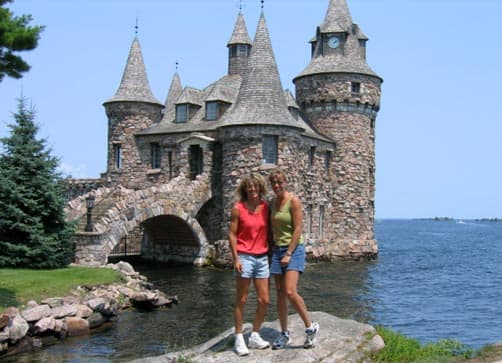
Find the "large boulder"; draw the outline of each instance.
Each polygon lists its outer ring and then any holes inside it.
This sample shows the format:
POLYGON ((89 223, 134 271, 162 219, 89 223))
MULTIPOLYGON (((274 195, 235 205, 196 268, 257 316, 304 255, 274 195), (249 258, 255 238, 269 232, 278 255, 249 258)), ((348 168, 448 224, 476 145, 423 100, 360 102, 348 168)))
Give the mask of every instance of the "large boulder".
MULTIPOLYGON (((288 317, 288 326, 291 333, 292 341, 288 348, 283 350, 251 350, 248 356, 238 357, 233 350, 233 327, 205 343, 193 348, 156 357, 146 358, 132 361, 138 363, 157 363, 176 362, 184 359, 191 362, 207 363, 212 362, 223 363, 246 362, 264 362, 287 363, 297 362, 352 363, 370 362, 368 355, 381 349, 385 346, 383 341, 374 328, 370 325, 346 319, 341 319, 323 312, 311 312, 312 319, 320 323, 320 329, 316 346, 311 349, 304 349, 303 344, 305 335, 303 322, 297 314, 288 317)), ((279 321, 264 323, 260 333, 265 340, 271 342, 279 335, 280 329, 279 321)), ((244 335, 247 342, 251 330, 251 324, 246 323, 244 327, 244 335)))

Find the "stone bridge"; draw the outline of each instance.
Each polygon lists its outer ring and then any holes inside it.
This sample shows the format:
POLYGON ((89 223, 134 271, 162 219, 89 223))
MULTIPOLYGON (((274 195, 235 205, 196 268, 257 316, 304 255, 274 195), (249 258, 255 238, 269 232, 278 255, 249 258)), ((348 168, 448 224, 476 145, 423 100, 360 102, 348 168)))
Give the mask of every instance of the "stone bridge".
POLYGON ((205 174, 200 174, 194 181, 182 174, 165 184, 140 190, 125 189, 121 186, 111 187, 101 187, 84 194, 70 201, 66 209, 67 220, 77 222, 77 230, 73 238, 75 249, 75 263, 97 266, 106 264, 110 255, 120 242, 133 235, 140 236, 136 241, 141 254, 145 258, 165 262, 179 262, 200 265, 207 259, 209 246, 206 234, 196 218, 197 213, 212 196, 209 177, 205 174), (85 232, 87 216, 86 197, 93 195, 95 200, 91 215, 92 231, 85 232))

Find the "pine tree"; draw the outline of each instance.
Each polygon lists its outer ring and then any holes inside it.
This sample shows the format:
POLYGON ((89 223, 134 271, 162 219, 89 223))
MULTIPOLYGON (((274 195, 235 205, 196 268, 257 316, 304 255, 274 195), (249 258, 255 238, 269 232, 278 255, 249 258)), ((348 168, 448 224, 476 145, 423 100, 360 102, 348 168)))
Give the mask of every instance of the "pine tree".
POLYGON ((5 76, 16 78, 21 78, 23 73, 27 72, 30 68, 29 64, 24 61, 17 53, 21 51, 31 50, 37 47, 40 34, 44 28, 43 26, 30 26, 29 24, 32 20, 31 15, 14 16, 9 9, 5 7, 7 3, 12 2, 12 0, 0 0, 0 83, 5 76))
POLYGON ((39 128, 34 122, 34 108, 27 108, 25 99, 19 99, 18 110, 14 115, 15 123, 10 125, 10 136, 0 139, 4 149, 0 157, 0 267, 58 268, 68 265, 71 261, 73 253, 70 239, 73 231, 72 226, 65 221, 64 207, 65 203, 62 177, 56 169, 59 163, 58 158, 51 156, 45 140, 35 138, 39 128))

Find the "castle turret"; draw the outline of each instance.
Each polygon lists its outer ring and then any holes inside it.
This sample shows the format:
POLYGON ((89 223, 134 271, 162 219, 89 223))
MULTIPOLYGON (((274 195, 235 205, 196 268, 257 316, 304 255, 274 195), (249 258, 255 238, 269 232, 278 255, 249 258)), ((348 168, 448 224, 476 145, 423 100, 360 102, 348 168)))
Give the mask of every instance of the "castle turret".
POLYGON ((133 41, 120 85, 115 95, 103 104, 108 118, 108 144, 107 175, 110 180, 131 188, 137 188, 145 177, 145 170, 149 168, 142 159, 134 138, 135 132, 146 128, 159 121, 161 117, 161 112, 164 107, 152 94, 145 69, 139 41, 136 36, 133 41))
POLYGON ((311 126, 319 132, 335 141, 334 168, 335 180, 332 210, 328 212, 329 235, 333 236, 337 253, 372 254, 376 253, 376 242, 374 238, 375 133, 375 119, 380 106, 380 96, 382 79, 370 69, 366 62, 366 44, 367 38, 352 21, 346 0, 331 0, 323 22, 317 29, 315 37, 312 41, 312 58, 309 65, 294 80, 296 88, 296 100, 311 126))
POLYGON ((181 94, 183 90, 181 81, 178 72, 176 71, 172 79, 165 103, 165 112, 169 111, 175 107, 175 103, 181 94))
POLYGON ((232 35, 227 45, 228 49, 228 74, 231 75, 238 74, 242 76, 244 73, 247 65, 247 61, 249 56, 252 43, 247 30, 244 18, 241 12, 239 12, 232 35))

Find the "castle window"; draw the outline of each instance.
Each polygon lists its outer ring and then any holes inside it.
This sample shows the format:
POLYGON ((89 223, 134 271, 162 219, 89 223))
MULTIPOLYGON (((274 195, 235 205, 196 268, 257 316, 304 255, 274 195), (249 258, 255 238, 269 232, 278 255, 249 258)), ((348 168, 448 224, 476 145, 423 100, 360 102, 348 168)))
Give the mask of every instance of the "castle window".
POLYGON ((188 117, 189 105, 187 104, 178 104, 180 105, 176 105, 176 111, 175 122, 178 123, 184 123, 188 121, 188 117))
POLYGON ((351 85, 351 92, 357 94, 361 93, 360 92, 360 88, 361 84, 358 82, 352 82, 351 85))
POLYGON ((114 165, 116 169, 121 169, 122 165, 121 160, 122 162, 121 151, 121 144, 114 144, 113 147, 114 161, 114 165))
POLYGON ((214 101, 209 101, 211 102, 206 102, 206 120, 208 121, 212 121, 217 120, 218 116, 218 102, 214 101))
POLYGON ((324 205, 320 205, 319 208, 319 239, 322 239, 323 237, 323 230, 324 212, 324 205))
POLYGON ((330 166, 332 157, 332 152, 329 150, 327 150, 325 154, 325 158, 324 162, 325 170, 328 171, 329 171, 330 166))
POLYGON ((249 52, 250 46, 245 44, 240 44, 236 45, 232 45, 230 48, 230 57, 244 56, 248 56, 249 54, 249 52))
POLYGON ((277 136, 273 135, 263 135, 262 152, 263 157, 262 162, 264 164, 277 164, 278 148, 278 140, 277 136))
POLYGON ((245 44, 239 44, 238 47, 238 55, 242 55, 245 56, 249 55, 249 46, 245 44))
POLYGON ((171 150, 170 149, 167 153, 168 163, 168 167, 169 179, 172 179, 173 177, 173 151, 171 150))
POLYGON ((195 180, 196 176, 202 174, 203 170, 203 152, 202 148, 198 145, 190 145, 189 152, 189 158, 190 174, 191 180, 195 180))
POLYGON ((154 169, 159 169, 161 166, 161 154, 160 145, 157 143, 151 143, 150 146, 150 160, 151 168, 154 169))
POLYGON ((309 151, 308 165, 309 171, 312 171, 313 167, 314 167, 315 155, 316 148, 313 146, 312 146, 309 151))

